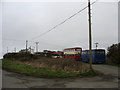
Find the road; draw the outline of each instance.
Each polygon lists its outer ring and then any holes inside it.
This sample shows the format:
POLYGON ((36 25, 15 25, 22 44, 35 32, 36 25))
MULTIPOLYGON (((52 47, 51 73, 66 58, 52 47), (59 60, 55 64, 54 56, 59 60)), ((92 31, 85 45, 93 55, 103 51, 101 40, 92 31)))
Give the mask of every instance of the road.
POLYGON ((54 79, 48 78, 50 79, 46 78, 39 78, 28 76, 23 75, 10 72, 3 70, 2 76, 3 74, 3 85, 2 83, 3 88, 118 88, 118 68, 114 66, 102 65, 93 65, 93 68, 96 70, 100 71, 105 74, 104 75, 100 75, 95 77, 87 78, 66 78, 62 79, 58 78, 54 79))

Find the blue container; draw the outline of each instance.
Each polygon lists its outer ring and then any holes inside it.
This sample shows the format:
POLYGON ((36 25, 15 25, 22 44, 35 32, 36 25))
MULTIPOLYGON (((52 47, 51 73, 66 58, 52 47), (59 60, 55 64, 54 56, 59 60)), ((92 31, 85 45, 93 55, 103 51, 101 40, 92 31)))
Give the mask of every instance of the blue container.
MULTIPOLYGON (((104 63, 105 61, 105 50, 103 49, 93 49, 92 52, 92 63, 104 63)), ((83 51, 82 52, 82 60, 83 62, 87 62, 88 63, 90 58, 89 51, 90 50, 85 50, 83 51)))

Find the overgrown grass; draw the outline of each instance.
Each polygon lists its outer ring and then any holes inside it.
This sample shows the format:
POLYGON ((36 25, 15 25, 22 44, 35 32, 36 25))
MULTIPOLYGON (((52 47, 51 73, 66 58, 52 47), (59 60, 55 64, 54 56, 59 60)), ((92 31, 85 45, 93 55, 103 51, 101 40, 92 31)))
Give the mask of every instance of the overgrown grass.
POLYGON ((47 77, 52 78, 56 77, 61 78, 72 77, 76 77, 81 76, 79 77, 90 76, 94 76, 98 74, 94 71, 92 70, 85 71, 87 72, 73 73, 69 73, 61 71, 57 71, 49 69, 43 68, 34 67, 29 65, 23 64, 17 62, 4 59, 3 58, 2 64, 2 68, 5 69, 15 72, 24 74, 29 75, 40 77, 47 77))
POLYGON ((16 61, 21 63, 30 65, 36 67, 44 68, 48 68, 53 70, 62 71, 74 73, 75 72, 83 72, 88 70, 89 69, 89 65, 81 62, 82 61, 75 61, 74 59, 62 58, 55 58, 57 59, 45 57, 40 57, 42 58, 36 59, 23 60, 22 58, 20 59, 9 59, 15 61, 16 61))
POLYGON ((68 72, 72 73, 77 72, 83 72, 89 69, 89 66, 86 64, 84 64, 80 61, 76 62, 74 59, 64 58, 56 58, 56 59, 48 57, 42 55, 42 56, 38 54, 32 54, 23 52, 21 53, 8 53, 3 56, 5 60, 6 59, 11 60, 25 64, 27 64, 35 67, 44 68, 48 68, 54 70, 68 72))

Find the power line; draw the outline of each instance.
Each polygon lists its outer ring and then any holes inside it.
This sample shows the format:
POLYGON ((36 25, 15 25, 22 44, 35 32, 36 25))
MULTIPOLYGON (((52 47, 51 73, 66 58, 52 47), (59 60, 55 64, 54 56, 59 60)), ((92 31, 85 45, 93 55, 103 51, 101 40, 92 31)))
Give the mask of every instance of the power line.
MULTIPOLYGON (((21 40, 11 39, 2 39, 6 41, 10 41, 21 42, 25 43, 25 40, 21 40)), ((54 46, 61 47, 66 47, 64 46, 58 45, 46 42, 40 41, 39 42, 47 44, 54 46)), ((33 46, 35 42, 36 41, 28 41, 30 46, 33 46), (33 44, 30 44, 31 43, 33 44)))
MULTIPOLYGON (((10 39, 2 39, 5 41, 10 41, 21 42, 25 42, 27 40, 22 40, 10 39)), ((28 41, 31 42, 35 42, 33 41, 28 41)))
MULTIPOLYGON (((34 39, 35 39, 44 35, 48 33, 58 27, 63 24, 70 19, 78 14, 84 10, 89 6, 87 4, 87 6, 77 12, 66 19, 58 24, 54 26, 54 27, 47 31, 31 39, 31 40, 34 39)), ((91 5, 97 2, 98 0, 95 1, 90 4, 91 5)))
POLYGON ((9 41, 15 41, 20 42, 21 40, 21 42, 26 40, 22 40, 10 39, 4 39, 2 40, 9 41))

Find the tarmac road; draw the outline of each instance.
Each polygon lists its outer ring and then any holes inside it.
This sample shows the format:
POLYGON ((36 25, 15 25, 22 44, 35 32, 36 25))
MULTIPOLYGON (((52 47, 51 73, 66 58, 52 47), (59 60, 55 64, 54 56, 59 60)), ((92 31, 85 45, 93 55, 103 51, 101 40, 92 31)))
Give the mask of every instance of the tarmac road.
POLYGON ((100 75, 95 77, 87 78, 66 78, 62 79, 58 78, 54 79, 39 78, 28 76, 23 75, 14 73, 12 72, 10 72, 3 70, 2 76, 3 75, 2 87, 5 88, 118 88, 118 68, 114 66, 104 65, 93 65, 93 68, 96 70, 100 71, 104 73, 104 75, 100 75))

